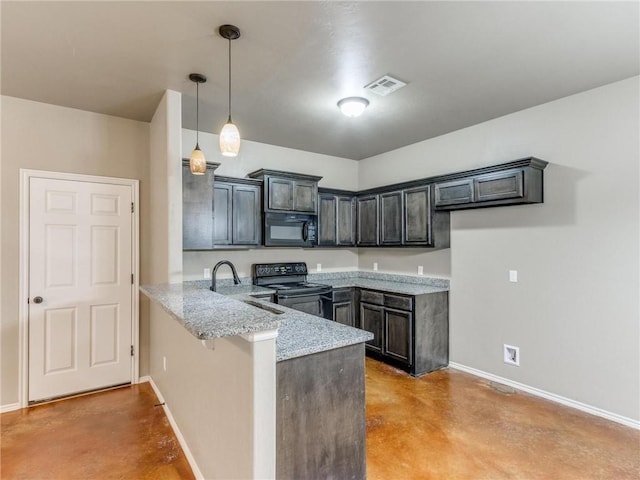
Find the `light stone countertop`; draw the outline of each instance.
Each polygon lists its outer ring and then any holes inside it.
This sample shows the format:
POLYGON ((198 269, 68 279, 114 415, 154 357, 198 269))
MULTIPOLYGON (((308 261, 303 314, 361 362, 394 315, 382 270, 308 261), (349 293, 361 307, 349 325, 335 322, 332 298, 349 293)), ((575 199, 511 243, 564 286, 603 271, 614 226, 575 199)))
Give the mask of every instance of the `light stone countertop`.
MULTIPOLYGON (((217 282, 217 292, 209 291, 210 281, 206 280, 187 281, 181 284, 149 285, 141 286, 140 290, 158 304, 198 339, 211 339, 266 330, 279 329, 276 344, 276 359, 280 361, 364 342, 374 338, 371 333, 265 301, 251 296, 270 293, 274 290, 252 285, 250 279, 242 278, 242 285, 234 285, 230 279, 222 279, 217 282), (247 304, 246 300, 266 306, 266 310, 247 304)), ((449 290, 449 281, 445 279, 409 276, 362 271, 309 274, 308 278, 310 282, 327 284, 335 288, 348 287, 358 287, 410 295, 417 295, 440 292, 449 290)))
POLYGON ((141 286, 140 290, 158 304, 198 339, 210 339, 278 328, 278 336, 276 340, 276 360, 281 361, 365 342, 374 338, 371 333, 255 298, 250 295, 269 293, 273 290, 249 285, 222 285, 217 289, 220 293, 210 291, 208 281, 193 281, 180 284, 141 286), (243 300, 247 300, 264 305, 271 310, 283 312, 279 314, 246 304, 243 300))

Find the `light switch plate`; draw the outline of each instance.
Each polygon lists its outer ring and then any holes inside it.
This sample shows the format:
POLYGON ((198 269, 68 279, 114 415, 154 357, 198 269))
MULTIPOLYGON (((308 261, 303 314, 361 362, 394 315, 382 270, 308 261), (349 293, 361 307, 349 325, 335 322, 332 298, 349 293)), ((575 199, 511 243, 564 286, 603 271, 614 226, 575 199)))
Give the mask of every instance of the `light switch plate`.
POLYGON ((378 264, 379 263, 375 262, 373 264, 373 271, 377 271, 378 269, 378 264))
POLYGON ((418 266, 417 268, 417 272, 419 276, 420 276, 424 275, 423 266, 418 266))
POLYGON ((211 269, 209 268, 204 268, 203 273, 203 277, 204 279, 208 279, 211 278, 211 269))
POLYGON ((517 283, 518 281, 518 272, 515 270, 510 270, 509 273, 509 281, 512 282, 517 283))
POLYGON ((317 263, 316 270, 317 272, 321 272, 322 271, 322 267, 321 263, 317 263))

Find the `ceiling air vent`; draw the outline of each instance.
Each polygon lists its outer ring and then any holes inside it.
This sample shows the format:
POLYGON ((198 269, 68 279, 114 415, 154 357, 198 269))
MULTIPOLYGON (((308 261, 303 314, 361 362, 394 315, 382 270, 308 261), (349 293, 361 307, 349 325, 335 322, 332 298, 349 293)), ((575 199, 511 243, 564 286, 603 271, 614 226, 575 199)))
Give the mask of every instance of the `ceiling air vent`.
POLYGON ((407 85, 406 83, 399 80, 388 75, 385 75, 380 78, 376 80, 364 87, 367 90, 371 92, 381 96, 385 96, 407 85))

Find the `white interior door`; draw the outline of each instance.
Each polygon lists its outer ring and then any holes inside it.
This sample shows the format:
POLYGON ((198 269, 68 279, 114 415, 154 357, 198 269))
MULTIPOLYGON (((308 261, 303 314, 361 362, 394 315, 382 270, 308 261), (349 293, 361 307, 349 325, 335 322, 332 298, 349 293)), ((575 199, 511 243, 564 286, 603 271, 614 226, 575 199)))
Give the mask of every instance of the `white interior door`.
POLYGON ((133 316, 132 293, 132 186, 31 177, 29 184, 29 311, 28 334, 29 342, 28 401, 37 401, 129 382, 132 378, 132 328, 133 316))

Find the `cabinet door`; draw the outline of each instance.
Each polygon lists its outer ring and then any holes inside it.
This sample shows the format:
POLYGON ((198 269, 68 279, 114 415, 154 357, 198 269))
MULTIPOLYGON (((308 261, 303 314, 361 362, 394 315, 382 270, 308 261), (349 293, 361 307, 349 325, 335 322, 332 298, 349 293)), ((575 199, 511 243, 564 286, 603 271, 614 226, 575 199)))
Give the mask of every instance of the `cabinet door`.
POLYGON ((378 245, 378 195, 366 196, 357 198, 357 216, 358 246, 374 246, 378 245))
POLYGON ((522 198, 524 195, 524 179, 522 170, 510 170, 477 176, 474 180, 474 186, 475 202, 498 200, 516 198, 522 198))
POLYGON ((207 169, 205 175, 192 175, 188 165, 182 165, 183 198, 183 249, 212 249, 214 229, 213 224, 213 201, 214 169, 207 169))
POLYGON ((233 190, 233 244, 240 245, 256 245, 260 244, 261 230, 260 188, 258 186, 246 185, 234 185, 233 190))
POLYGON ((410 365, 412 361, 411 343, 412 329, 412 313, 403 311, 386 308, 384 312, 384 353, 388 356, 407 364, 410 365))
POLYGON ((333 303, 333 319, 338 323, 354 327, 353 302, 349 301, 343 302, 333 303))
POLYGON ((213 236, 213 241, 214 245, 229 245, 233 243, 232 226, 233 196, 233 188, 232 184, 215 182, 214 187, 213 214, 214 219, 213 236))
POLYGON ((428 245, 432 244, 430 186, 426 186, 405 190, 403 191, 404 200, 404 214, 405 226, 403 244, 410 245, 428 245))
POLYGON ((401 245, 403 237, 403 220, 402 191, 393 192, 380 194, 380 245, 401 245))
POLYGON ((355 235, 355 198, 346 196, 339 196, 337 199, 337 225, 336 244, 344 246, 354 246, 356 242, 355 235))
POLYGON ((473 179, 469 178, 465 179, 438 183, 435 186, 435 205, 438 206, 455 205, 459 204, 472 203, 474 199, 473 179))
POLYGON ((337 244, 336 227, 336 216, 337 210, 336 206, 337 200, 337 196, 330 194, 319 194, 318 224, 319 228, 318 239, 318 245, 323 246, 333 246, 337 244))
POLYGON ((374 338, 366 343, 366 347, 371 350, 378 352, 382 352, 382 344, 384 308, 379 306, 360 302, 360 321, 362 329, 373 333, 374 338))
POLYGON ((316 213, 317 183, 312 181, 298 180, 293 181, 293 210, 300 212, 305 212, 316 213))
POLYGON ((290 211, 294 210, 294 180, 270 177, 267 180, 268 199, 267 203, 269 210, 275 210, 290 211))

